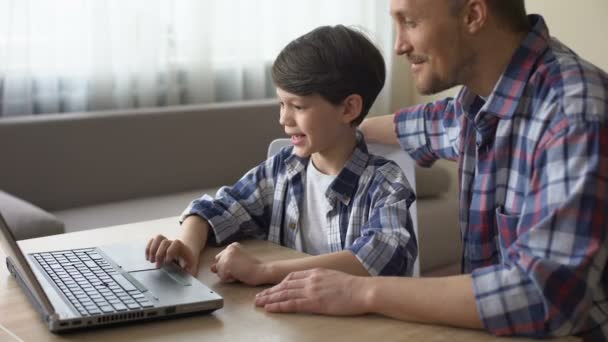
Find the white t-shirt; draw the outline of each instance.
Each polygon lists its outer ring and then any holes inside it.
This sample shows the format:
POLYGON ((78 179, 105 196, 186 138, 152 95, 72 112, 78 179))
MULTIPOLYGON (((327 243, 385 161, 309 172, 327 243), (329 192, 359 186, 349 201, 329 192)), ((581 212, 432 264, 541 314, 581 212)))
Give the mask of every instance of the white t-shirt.
POLYGON ((331 207, 325 195, 327 190, 336 177, 324 174, 315 167, 311 158, 306 171, 305 188, 302 200, 302 205, 300 213, 300 228, 297 234, 296 241, 296 248, 308 254, 315 255, 329 253, 328 233, 326 215, 331 209, 331 207))

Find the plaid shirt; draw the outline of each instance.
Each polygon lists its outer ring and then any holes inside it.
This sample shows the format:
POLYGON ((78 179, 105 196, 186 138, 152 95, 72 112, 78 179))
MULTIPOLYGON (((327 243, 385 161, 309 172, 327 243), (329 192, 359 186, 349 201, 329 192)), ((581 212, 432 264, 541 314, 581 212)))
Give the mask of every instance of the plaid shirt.
MULTIPOLYGON (((330 209, 327 213, 318 213, 326 219, 328 235, 327 240, 331 253, 349 249, 358 259, 371 275, 411 275, 417 251, 417 244, 413 229, 413 225, 408 209, 415 197, 401 169, 393 162, 367 153, 367 146, 358 133, 357 145, 350 159, 325 193, 330 209)), ((184 212, 181 221, 190 215, 199 215, 210 223, 217 243, 222 244, 245 238, 265 239, 295 249, 297 233, 300 228, 300 212, 305 184, 306 168, 310 160, 291 153, 294 147, 287 147, 250 171, 233 186, 220 188, 215 199, 206 195, 192 202, 184 212)))
POLYGON ((460 224, 463 241, 463 272, 471 272, 478 310, 486 329, 498 335, 527 335, 536 337, 575 334, 605 340, 608 335, 607 269, 608 243, 606 236, 608 225, 608 74, 583 60, 551 36, 542 17, 531 15, 533 28, 516 52, 487 101, 463 87, 457 97, 402 110, 395 115, 395 129, 401 145, 420 165, 429 166, 438 158, 458 161, 460 185, 460 224))

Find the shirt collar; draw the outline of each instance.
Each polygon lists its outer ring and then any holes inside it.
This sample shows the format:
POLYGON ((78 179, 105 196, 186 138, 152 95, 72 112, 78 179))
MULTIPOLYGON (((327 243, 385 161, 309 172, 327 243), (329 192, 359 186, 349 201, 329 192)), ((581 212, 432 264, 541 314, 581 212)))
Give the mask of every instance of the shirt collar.
POLYGON ((528 15, 532 28, 514 54, 504 73, 500 77, 492 92, 486 101, 464 86, 457 99, 461 104, 468 118, 475 123, 476 128, 484 140, 494 134, 498 120, 511 118, 516 110, 529 78, 534 70, 537 61, 548 48, 550 37, 548 28, 542 16, 538 15, 528 15))
MULTIPOLYGON (((504 73, 503 73, 482 109, 501 118, 510 118, 517 107, 520 97, 524 90, 527 82, 535 66, 536 62, 548 48, 550 38, 548 28, 542 16, 538 15, 528 15, 532 28, 514 54, 504 73)), ((475 102, 483 101, 481 98, 464 87, 460 97, 463 108, 468 112, 477 113, 469 110, 475 106, 475 102)))
MULTIPOLYGON (((361 133, 357 130, 356 143, 355 148, 351 156, 336 178, 329 187, 325 195, 329 202, 333 203, 334 197, 345 205, 349 204, 357 189, 360 178, 366 168, 370 158, 366 144, 361 133)), ((302 174, 306 169, 309 163, 309 157, 304 158, 298 156, 293 153, 285 160, 287 173, 287 178, 291 180, 295 177, 302 174)))

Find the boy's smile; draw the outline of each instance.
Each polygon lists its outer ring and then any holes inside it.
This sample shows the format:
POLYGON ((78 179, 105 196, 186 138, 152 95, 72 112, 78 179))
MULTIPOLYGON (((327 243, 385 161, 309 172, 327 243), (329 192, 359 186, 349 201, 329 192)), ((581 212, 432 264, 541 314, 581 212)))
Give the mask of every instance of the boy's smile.
POLYGON ((277 88, 277 93, 280 103, 280 124, 284 127, 285 133, 289 136, 294 147, 294 153, 301 157, 311 157, 319 170, 327 174, 333 174, 339 172, 352 153, 356 140, 355 127, 350 124, 351 119, 344 115, 344 105, 334 105, 317 94, 299 96, 277 88))

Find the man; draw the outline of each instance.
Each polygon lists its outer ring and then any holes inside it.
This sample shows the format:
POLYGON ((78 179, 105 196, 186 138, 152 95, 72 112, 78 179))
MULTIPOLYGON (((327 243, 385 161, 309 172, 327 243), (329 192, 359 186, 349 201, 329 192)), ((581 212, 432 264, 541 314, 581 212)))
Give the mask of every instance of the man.
POLYGON ((439 157, 459 162, 460 192, 460 220, 464 246, 462 275, 442 278, 362 278, 327 270, 311 270, 291 274, 280 284, 259 294, 255 303, 272 312, 307 312, 346 315, 374 312, 405 320, 484 329, 498 335, 523 335, 539 337, 577 334, 591 340, 606 340, 608 336, 608 305, 605 298, 608 274, 606 270, 608 213, 608 75, 584 60, 550 36, 541 16, 526 16, 523 0, 391 0, 391 14, 396 24, 396 54, 408 57, 417 89, 422 93, 431 94, 458 85, 464 85, 457 97, 403 110, 394 115, 365 120, 361 128, 369 142, 399 143, 422 165, 430 165, 439 157))

